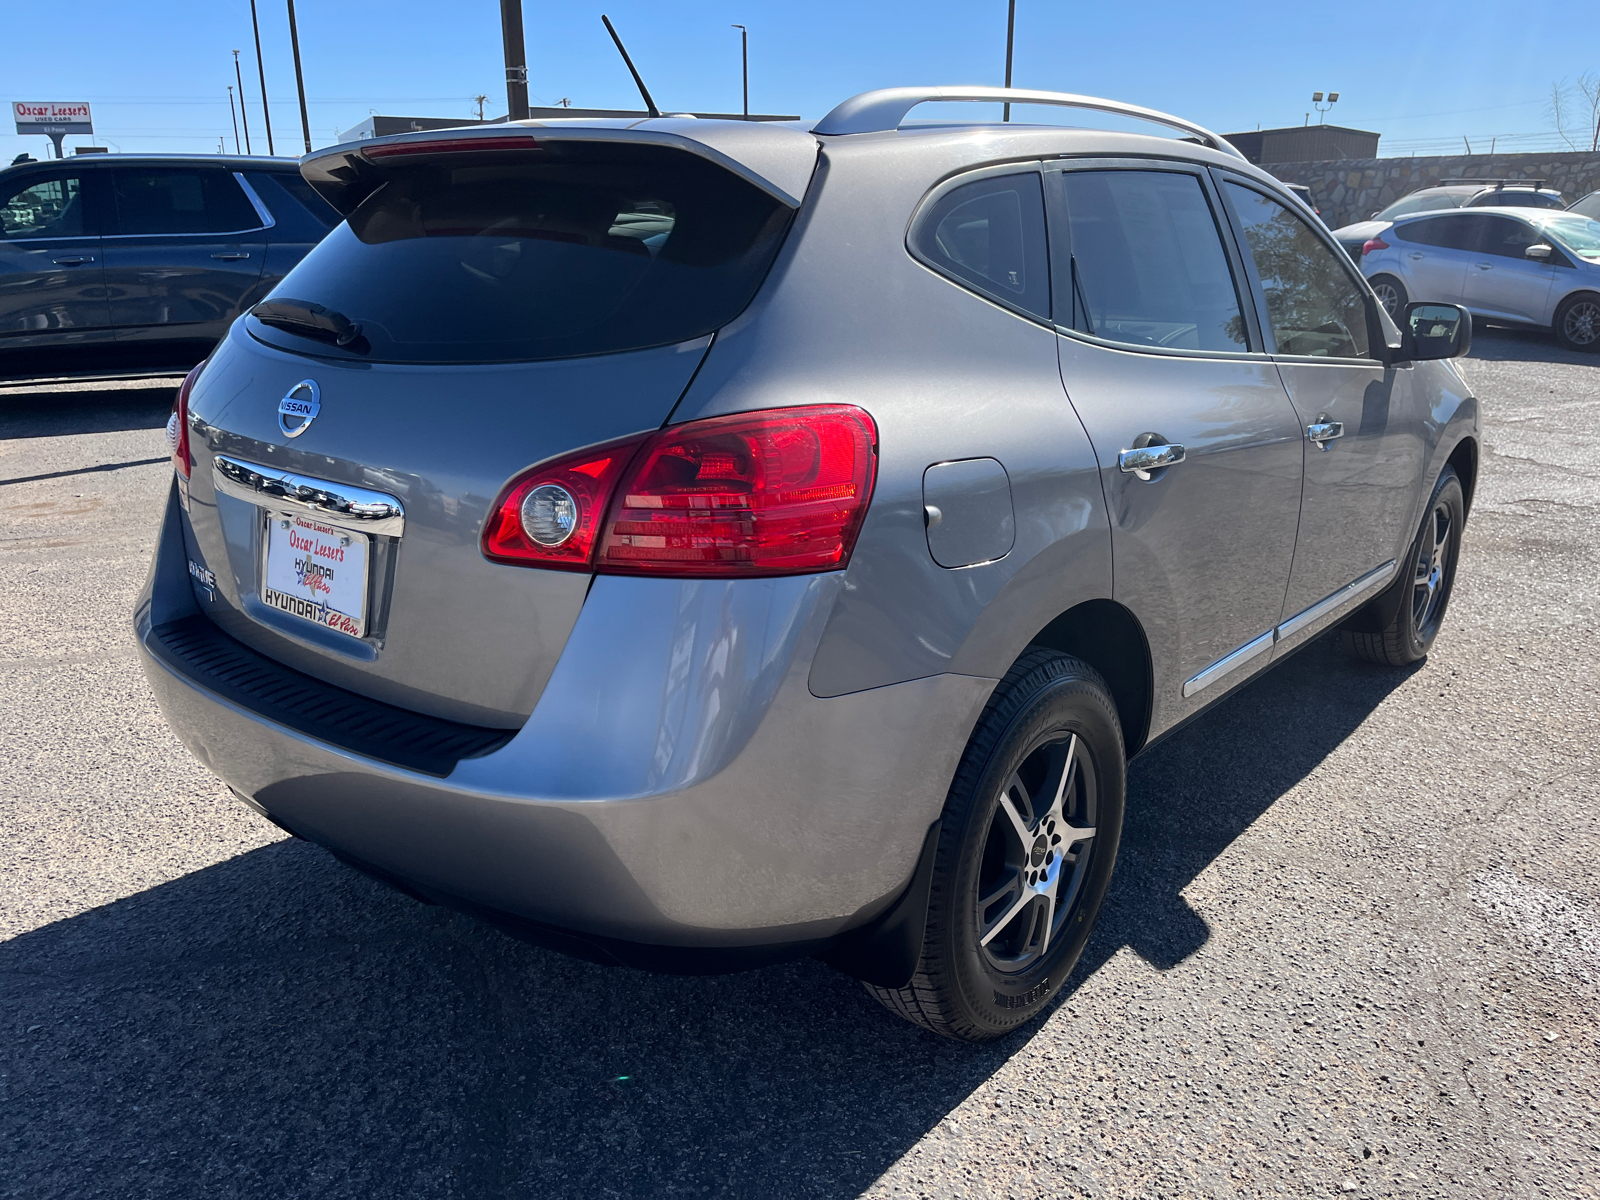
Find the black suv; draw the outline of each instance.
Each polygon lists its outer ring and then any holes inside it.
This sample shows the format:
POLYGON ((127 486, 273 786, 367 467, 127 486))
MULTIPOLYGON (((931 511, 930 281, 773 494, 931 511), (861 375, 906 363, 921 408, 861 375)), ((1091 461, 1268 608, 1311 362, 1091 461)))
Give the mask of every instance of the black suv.
POLYGON ((234 318, 265 295, 340 218, 302 179, 296 160, 246 156, 96 155, 18 164, 0 171, 0 378, 188 367, 203 359, 234 318))

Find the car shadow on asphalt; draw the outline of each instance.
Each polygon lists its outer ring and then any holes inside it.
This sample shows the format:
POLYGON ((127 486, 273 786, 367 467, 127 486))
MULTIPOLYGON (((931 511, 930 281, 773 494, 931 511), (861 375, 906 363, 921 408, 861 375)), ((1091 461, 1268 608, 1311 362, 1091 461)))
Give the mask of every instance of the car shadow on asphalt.
MULTIPOLYGON (((812 960, 723 977, 677 978, 595 966, 521 944, 457 914, 417 904, 343 868, 318 848, 285 840, 0 944, 0 1138, 8 1147, 8 1196, 510 1197, 703 1196, 847 1197, 857 1195, 1026 1044, 1032 1029, 978 1048, 947 1042, 891 1018, 851 981, 812 960)), ((1126 946, 1166 971, 1202 947, 1210 933, 1181 890, 1356 729, 1406 674, 1352 663, 1324 638, 1135 762, 1121 860, 1106 914, 1061 1004, 1126 946)))
POLYGON ((1474 330, 1473 344, 1467 360, 1474 360, 1555 363, 1600 367, 1600 354, 1569 349, 1557 342, 1553 334, 1545 330, 1478 324, 1474 330))
POLYGON ((59 388, 6 388, 0 391, 0 440, 164 428, 170 414, 179 380, 164 379, 134 386, 107 387, 82 390, 59 388))

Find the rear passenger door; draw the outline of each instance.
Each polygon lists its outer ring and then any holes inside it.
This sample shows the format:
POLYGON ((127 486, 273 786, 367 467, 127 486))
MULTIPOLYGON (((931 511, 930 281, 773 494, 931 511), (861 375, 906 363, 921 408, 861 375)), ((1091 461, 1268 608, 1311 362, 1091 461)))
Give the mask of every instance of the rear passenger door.
POLYGON ((1095 446, 1110 515, 1115 598, 1137 616, 1149 639, 1157 679, 1151 733, 1159 733, 1267 663, 1291 567, 1300 500, 1303 430, 1260 337, 1214 183, 1203 168, 1165 162, 1121 159, 1067 162, 1050 171, 1051 247, 1059 359, 1066 392, 1095 446), (1168 466, 1134 472, 1138 448, 1182 447, 1182 460, 1168 466))
POLYGON ((1411 300, 1462 304, 1466 272, 1472 253, 1474 218, 1464 213, 1397 223, 1390 232, 1397 241, 1404 281, 1411 300))
POLYGON ((223 167, 197 166, 121 166, 112 171, 114 231, 104 238, 105 270, 111 317, 119 341, 216 340, 253 294, 262 272, 270 213, 247 193, 238 176, 223 167))
POLYGON ((1416 410, 1412 366, 1390 367, 1381 362, 1383 328, 1371 295, 1329 238, 1253 182, 1218 172, 1244 254, 1265 337, 1299 419, 1306 462, 1299 531, 1280 632, 1280 652, 1315 634, 1391 578, 1417 500, 1424 455, 1425 414, 1416 410))

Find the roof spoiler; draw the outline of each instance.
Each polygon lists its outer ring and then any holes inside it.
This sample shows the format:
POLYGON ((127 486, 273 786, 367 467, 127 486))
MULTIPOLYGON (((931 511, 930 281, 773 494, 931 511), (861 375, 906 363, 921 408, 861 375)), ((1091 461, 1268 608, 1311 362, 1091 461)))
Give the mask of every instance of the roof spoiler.
POLYGON ((911 108, 926 102, 974 102, 1047 105, 1091 110, 1136 118, 1182 131, 1215 150, 1244 160, 1245 156, 1218 134, 1184 119, 1155 110, 1102 98, 1064 93, 981 86, 964 87, 906 87, 868 91, 844 101, 812 128, 819 136, 837 136, 897 130, 911 108))
POLYGON ((386 179, 394 166, 428 157, 452 157, 481 153, 509 154, 530 153, 562 143, 611 143, 621 147, 651 146, 693 155, 737 175, 789 207, 798 209, 814 171, 818 150, 817 140, 798 128, 770 123, 668 117, 650 120, 523 122, 453 128, 347 142, 303 157, 299 165, 304 179, 342 215, 348 215, 386 179))

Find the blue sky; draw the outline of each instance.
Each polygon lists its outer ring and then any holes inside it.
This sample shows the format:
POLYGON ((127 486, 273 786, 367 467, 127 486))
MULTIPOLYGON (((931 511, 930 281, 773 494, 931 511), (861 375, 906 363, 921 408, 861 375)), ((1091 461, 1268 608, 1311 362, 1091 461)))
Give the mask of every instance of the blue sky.
MULTIPOLYGON (((1019 0, 1015 84, 1107 96, 1181 114, 1221 132, 1303 122, 1313 89, 1342 92, 1329 121, 1382 132, 1382 153, 1459 152, 1465 134, 1479 150, 1498 137, 1500 149, 1563 149, 1547 111, 1551 83, 1600 69, 1593 37, 1574 37, 1573 7, 1548 2, 1514 6, 1469 0, 1427 12, 1363 0, 1340 3, 1073 3, 1019 0)), ((840 99, 873 87, 915 83, 1001 83, 1006 0, 765 0, 605 1, 592 5, 526 2, 524 7, 533 102, 635 108, 638 97, 599 20, 602 7, 615 22, 659 103, 666 109, 736 111, 740 103, 737 21, 750 26, 751 108, 818 118, 840 99)), ((98 134, 67 141, 135 151, 215 151, 219 135, 234 143, 225 87, 234 82, 231 49, 240 49, 255 149, 265 149, 248 0, 76 0, 70 5, 18 4, 8 9, 0 92, 6 100, 91 101, 98 134)), ((505 111, 497 0, 338 0, 299 0, 297 8, 314 146, 325 145, 373 111, 396 115, 467 116, 481 91, 492 114, 505 111)), ((276 149, 295 154, 302 148, 284 0, 258 0, 276 149)), ((9 117, 0 129, 0 164, 24 150, 43 158, 47 139, 12 136, 9 117)))

